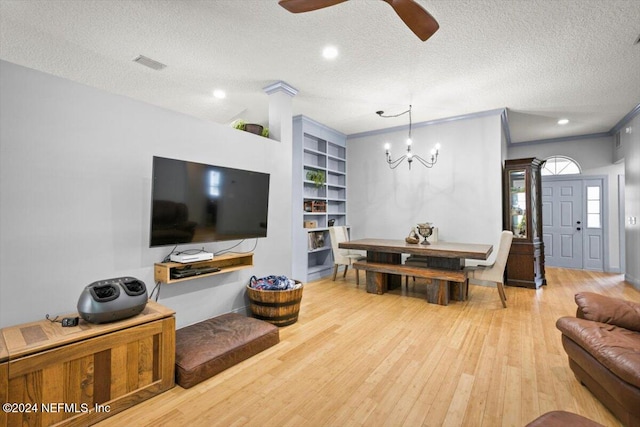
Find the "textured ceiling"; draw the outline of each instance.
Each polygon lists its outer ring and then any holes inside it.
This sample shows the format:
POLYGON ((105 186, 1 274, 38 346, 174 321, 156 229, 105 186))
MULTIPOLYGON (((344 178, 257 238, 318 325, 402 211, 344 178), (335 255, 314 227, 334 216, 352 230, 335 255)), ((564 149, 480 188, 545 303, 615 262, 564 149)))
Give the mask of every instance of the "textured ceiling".
POLYGON ((512 142, 607 132, 640 102, 640 44, 634 44, 640 33, 640 0, 418 0, 440 23, 440 30, 426 42, 420 41, 385 2, 377 0, 354 0, 310 13, 290 14, 273 0, 158 1, 151 0, 19 1, 0 0, 0 58, 5 60, 215 122, 228 123, 237 118, 267 123, 268 98, 262 88, 276 81, 284 81, 300 91, 293 101, 294 114, 303 114, 347 134, 406 124, 406 118, 381 119, 374 112, 399 113, 412 104, 414 123, 508 107, 512 142), (131 61, 139 53, 168 65, 158 72, 131 61), (327 43, 339 48, 339 57, 331 62, 323 59, 320 52, 327 43), (214 99, 210 92, 219 87, 229 94, 225 100, 214 99), (572 120, 568 126, 555 125, 560 116, 572 120))

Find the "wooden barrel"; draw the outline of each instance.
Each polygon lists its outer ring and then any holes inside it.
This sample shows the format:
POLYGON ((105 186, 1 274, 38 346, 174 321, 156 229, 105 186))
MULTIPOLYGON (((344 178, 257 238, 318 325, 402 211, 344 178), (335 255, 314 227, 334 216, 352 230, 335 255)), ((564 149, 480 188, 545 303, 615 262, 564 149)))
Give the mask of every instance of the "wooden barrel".
MULTIPOLYGON (((303 292, 303 285, 296 289, 288 290, 261 290, 252 288, 247 284, 247 291, 250 301, 250 307, 253 317, 259 319, 266 321, 280 327, 290 325, 297 321, 303 292)), ((298 285, 302 282, 295 280, 298 285)))

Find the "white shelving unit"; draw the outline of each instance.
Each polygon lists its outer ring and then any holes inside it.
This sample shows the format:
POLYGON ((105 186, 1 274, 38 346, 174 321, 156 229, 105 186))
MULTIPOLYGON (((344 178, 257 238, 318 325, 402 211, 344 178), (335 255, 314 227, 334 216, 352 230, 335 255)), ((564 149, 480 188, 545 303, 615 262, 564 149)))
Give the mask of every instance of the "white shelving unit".
POLYGON ((293 207, 294 211, 293 220, 293 264, 292 269, 295 279, 310 281, 331 275, 333 267, 333 260, 328 227, 331 220, 337 225, 347 225, 346 208, 346 135, 332 129, 304 116, 295 116, 293 120, 293 207), (319 171, 324 174, 325 182, 319 185, 308 178, 308 173, 319 171), (316 228, 304 228, 305 222, 315 222, 316 228), (312 203, 321 207, 311 209, 305 207, 312 203))

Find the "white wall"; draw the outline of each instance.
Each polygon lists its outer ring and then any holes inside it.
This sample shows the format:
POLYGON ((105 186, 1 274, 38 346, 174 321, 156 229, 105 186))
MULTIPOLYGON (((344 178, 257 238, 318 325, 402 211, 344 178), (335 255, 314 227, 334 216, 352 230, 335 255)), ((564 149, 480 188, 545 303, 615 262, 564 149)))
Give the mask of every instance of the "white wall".
POLYGON ((626 261, 625 279, 640 288, 640 246, 640 116, 636 114, 636 117, 624 126, 620 132, 620 147, 613 152, 616 159, 624 159, 625 179, 625 209, 624 218, 626 261), (635 217, 635 224, 629 220, 635 217))
MULTIPOLYGON (((47 313, 53 315, 74 312, 79 295, 85 286, 97 280, 130 275, 144 280, 150 292, 153 287, 153 264, 162 260, 171 248, 149 248, 149 234, 152 156, 155 155, 271 173, 268 238, 259 239, 254 258, 254 268, 162 287, 159 302, 176 310, 178 328, 228 311, 242 311, 247 304, 244 288, 251 275, 291 274, 290 254, 291 236, 291 161, 291 143, 278 142, 104 92, 0 60, 0 327, 44 318, 47 313)), ((205 249, 214 252, 238 242, 219 242, 205 245, 205 249)), ((242 244, 238 250, 251 250, 255 239, 242 244)))
POLYGON ((607 245, 608 265, 605 265, 605 271, 614 272, 621 272, 620 253, 618 191, 618 175, 624 174, 624 167, 622 163, 614 164, 612 151, 613 143, 613 137, 599 137, 597 138, 583 138, 567 141, 530 144, 520 146, 516 144, 509 146, 507 154, 509 159, 536 157, 542 159, 557 155, 569 157, 576 161, 582 169, 582 176, 607 176, 608 186, 607 190, 608 194, 607 209, 608 220, 607 225, 607 245))
POLYGON ((438 162, 433 168, 428 169, 414 161, 410 172, 406 162, 391 171, 385 162, 384 142, 392 143, 391 153, 394 158, 400 157, 405 149, 407 130, 367 134, 363 136, 350 136, 347 141, 347 202, 348 219, 352 229, 352 238, 374 237, 381 238, 404 239, 412 227, 421 222, 432 222, 439 230, 439 240, 496 244, 502 227, 502 133, 499 113, 497 113, 489 116, 462 119, 413 128, 413 153, 427 157, 434 143, 440 142, 442 146, 438 162))

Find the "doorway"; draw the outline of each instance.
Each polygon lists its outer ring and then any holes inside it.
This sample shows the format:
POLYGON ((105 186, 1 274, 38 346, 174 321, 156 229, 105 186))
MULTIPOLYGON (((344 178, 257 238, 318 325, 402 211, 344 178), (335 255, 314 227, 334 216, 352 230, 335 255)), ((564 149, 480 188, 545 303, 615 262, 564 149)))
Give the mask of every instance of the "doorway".
POLYGON ((584 177, 544 176, 542 180, 542 206, 543 238, 545 254, 545 265, 558 267, 604 271, 605 223, 605 213, 602 207, 606 206, 605 177, 584 177))

